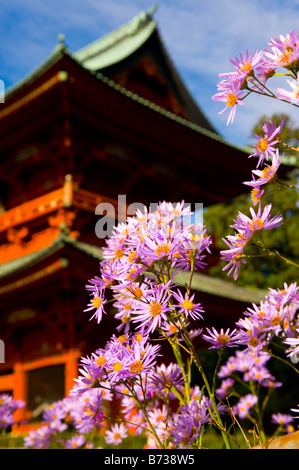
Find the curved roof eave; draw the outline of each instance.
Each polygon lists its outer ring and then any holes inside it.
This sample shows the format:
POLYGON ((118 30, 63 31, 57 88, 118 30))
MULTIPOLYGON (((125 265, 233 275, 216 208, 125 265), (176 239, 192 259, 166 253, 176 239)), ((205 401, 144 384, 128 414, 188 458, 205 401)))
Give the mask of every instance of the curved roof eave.
POLYGON ((137 50, 146 42, 156 29, 156 23, 148 13, 141 13, 128 23, 91 43, 73 54, 76 59, 86 68, 92 71, 97 71, 120 62, 131 55, 137 50))

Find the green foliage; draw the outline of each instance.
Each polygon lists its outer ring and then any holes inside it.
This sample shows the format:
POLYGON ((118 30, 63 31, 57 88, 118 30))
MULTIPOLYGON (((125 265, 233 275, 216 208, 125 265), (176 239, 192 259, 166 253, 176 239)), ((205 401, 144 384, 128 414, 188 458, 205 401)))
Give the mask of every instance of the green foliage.
POLYGON ((253 128, 251 132, 251 137, 255 139, 255 134, 259 135, 263 135, 263 128, 264 122, 270 120, 278 125, 280 124, 282 117, 284 120, 284 124, 281 133, 277 136, 280 140, 277 146, 280 152, 284 152, 286 155, 296 157, 298 163, 298 151, 296 150, 299 146, 299 129, 294 122, 290 116, 285 113, 277 114, 279 113, 274 113, 271 117, 264 115, 261 117, 253 128))
MULTIPOLYGON (((263 240, 267 247, 278 252, 286 258, 295 262, 299 263, 299 239, 298 235, 299 219, 299 191, 288 188, 274 181, 273 183, 263 186, 265 193, 262 204, 272 203, 271 215, 275 216, 278 212, 283 216, 284 222, 282 226, 272 230, 264 231, 263 240)), ((221 261, 217 265, 210 268, 210 274, 225 278, 239 285, 261 288, 273 288, 282 287, 284 282, 288 283, 296 281, 296 267, 274 257, 265 256, 263 257, 253 257, 240 268, 237 281, 232 281, 232 276, 227 277, 227 272, 222 270, 226 263, 221 261)), ((239 211, 246 215, 250 216, 249 209, 252 205, 250 194, 244 193, 225 204, 219 204, 208 208, 204 215, 204 223, 206 224, 208 233, 213 235, 215 242, 216 250, 227 249, 227 246, 222 239, 234 232, 231 226, 239 211)), ((276 145, 285 156, 285 160, 292 156, 292 164, 298 163, 299 129, 287 114, 283 113, 270 116, 262 116, 252 130, 251 137, 264 135, 263 128, 264 122, 270 120, 278 125, 284 118, 284 124, 281 132, 277 137, 280 142, 276 145)), ((288 177, 288 182, 298 186, 298 171, 293 165, 292 172, 288 177)), ((250 246, 246 254, 255 255, 259 253, 250 246)), ((251 178, 249 174, 248 180, 251 178)))
MULTIPOLYGON (((283 225, 272 230, 266 230, 263 234, 263 240, 270 250, 276 250, 288 259, 298 263, 299 261, 299 239, 298 235, 299 219, 299 195, 298 191, 273 183, 264 187, 266 195, 264 204, 272 203, 272 208, 271 213, 273 217, 279 212, 283 217, 284 221, 283 225)), ((282 287, 284 282, 289 283, 297 280, 296 267, 274 257, 264 256, 250 259, 240 269, 237 281, 231 281, 242 286, 250 286, 260 288, 273 288, 282 287)), ((206 224, 208 233, 213 235, 217 249, 227 249, 227 246, 222 239, 229 234, 233 234, 234 230, 230 228, 239 211, 246 215, 250 216, 249 207, 252 207, 251 199, 249 194, 242 194, 228 203, 224 204, 213 205, 207 209, 204 215, 204 223, 206 224)), ((230 280, 232 280, 232 276, 227 277, 227 272, 222 270, 226 263, 221 261, 215 266, 211 267, 210 274, 230 280)), ((258 254, 260 252, 250 247, 247 254, 258 254)), ((297 184, 296 179, 293 178, 292 183, 297 184)))

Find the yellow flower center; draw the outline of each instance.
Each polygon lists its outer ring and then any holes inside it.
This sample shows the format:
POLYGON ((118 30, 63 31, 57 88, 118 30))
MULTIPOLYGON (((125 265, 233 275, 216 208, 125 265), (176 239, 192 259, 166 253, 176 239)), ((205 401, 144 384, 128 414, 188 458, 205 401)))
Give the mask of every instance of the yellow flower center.
POLYGON ((102 299, 100 297, 96 296, 97 297, 94 297, 92 301, 93 303, 94 308, 98 308, 100 307, 102 303, 102 299))
POLYGON ((137 333, 135 336, 135 340, 136 342, 140 342, 143 338, 143 337, 141 333, 137 333))
POLYGON ((258 344, 258 338, 256 337, 252 337, 249 341, 249 346, 254 347, 256 347, 258 344))
POLYGON ((286 48, 281 54, 278 61, 280 64, 289 63, 289 57, 293 51, 294 50, 290 47, 286 47, 286 48))
POLYGON ((231 92, 230 92, 228 93, 227 93, 226 97, 226 101, 225 101, 227 106, 231 106, 232 107, 236 105, 237 103, 237 97, 235 93, 231 92))
POLYGON ((219 334, 217 337, 217 342, 220 344, 224 345, 228 343, 229 343, 230 339, 230 337, 228 335, 224 334, 219 334))
POLYGON ((261 218, 258 218, 254 219, 250 222, 249 227, 253 230, 261 230, 263 227, 264 223, 262 219, 261 218))
POLYGON ((115 363, 113 365, 113 370, 116 371, 120 371, 122 368, 122 364, 119 362, 115 363))
POLYGON ((118 248, 115 253, 115 257, 113 258, 118 259, 119 259, 123 257, 124 253, 122 249, 120 248, 118 248))
POLYGON ((280 324, 281 323, 281 319, 282 319, 280 315, 277 315, 273 317, 271 321, 271 324, 274 326, 276 326, 280 324))
POLYGON ((95 361, 96 365, 97 365, 101 367, 102 367, 106 364, 106 360, 105 356, 101 355, 103 356, 98 356, 95 361))
POLYGON ((188 310, 192 310, 194 307, 194 303, 188 299, 185 299, 183 303, 181 304, 184 308, 188 310))
POLYGON ((274 170, 273 166, 270 166, 262 170, 263 177, 270 180, 273 177, 275 173, 275 168, 274 170))
POLYGON ((252 63, 250 61, 246 61, 240 68, 240 70, 247 71, 251 71, 253 68, 252 63))
POLYGON ((141 288, 138 287, 134 289, 133 292, 134 296, 138 299, 139 299, 143 296, 143 292, 141 288))
POLYGON ((154 317, 159 316, 162 310, 162 307, 160 303, 156 301, 152 301, 149 307, 149 313, 154 317))
POLYGON ((170 247, 168 243, 160 243, 155 250, 155 253, 159 256, 166 256, 170 251, 170 247))
POLYGON ((253 190, 252 188, 251 195, 251 200, 254 202, 256 202, 260 200, 261 198, 261 191, 256 188, 254 188, 253 190))
POLYGON ((127 339, 126 335, 124 334, 125 335, 120 335, 117 339, 118 342, 120 342, 124 343, 127 339))
POLYGON ((137 254, 135 250, 132 250, 128 256, 128 261, 131 262, 135 261, 137 257, 137 254))
POLYGON ((133 267, 128 270, 128 273, 126 277, 128 279, 133 279, 138 275, 138 271, 136 267, 133 267))
POLYGON ((267 150, 269 144, 267 139, 266 138, 263 138, 259 139, 259 140, 257 144, 257 149, 261 152, 263 152, 267 150))
POLYGON ((168 329, 170 333, 175 333, 180 330, 179 329, 177 326, 173 325, 169 325, 168 329))
POLYGON ((130 372, 135 373, 141 373, 143 369, 143 365, 141 361, 139 360, 138 360, 134 362, 129 366, 130 372))
POLYGON ((132 303, 130 302, 128 302, 124 304, 124 310, 130 311, 132 307, 132 303))

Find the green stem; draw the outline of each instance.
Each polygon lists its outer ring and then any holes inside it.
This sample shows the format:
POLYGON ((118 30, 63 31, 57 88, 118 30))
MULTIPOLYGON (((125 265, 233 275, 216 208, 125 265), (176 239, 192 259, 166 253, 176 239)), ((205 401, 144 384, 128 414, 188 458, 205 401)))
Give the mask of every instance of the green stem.
POLYGON ((266 246, 264 241, 263 240, 261 234, 259 237, 258 245, 254 245, 252 246, 256 246, 260 249, 264 251, 266 255, 273 256, 277 257, 278 258, 288 264, 290 264, 298 268, 299 268, 299 264, 291 260, 290 260, 282 255, 276 250, 272 250, 266 246))
MULTIPOLYGON (((170 338, 168 338, 175 356, 178 364, 180 366, 183 378, 187 376, 184 363, 181 354, 180 350, 177 344, 170 338)), ((190 389, 189 380, 184 379, 185 385, 185 390, 187 402, 189 405, 190 401, 190 389)))
MULTIPOLYGON (((254 77, 248 77, 253 86, 257 87, 260 91, 257 93, 270 97, 275 97, 275 94, 269 89, 254 75, 254 77), (265 91, 266 89, 267 93, 265 91)), ((256 92, 256 90, 254 89, 250 89, 254 92, 256 92)))
POLYGON ((293 261, 288 259, 282 255, 276 250, 273 251, 269 249, 269 255, 271 256, 275 256, 280 259, 282 260, 288 264, 290 264, 298 268, 299 268, 299 264, 298 264, 293 261))
MULTIPOLYGON (((259 405, 259 401, 257 401, 253 408, 255 412, 257 420, 256 419, 257 424, 257 428, 259 432, 262 442, 266 442, 266 437, 265 435, 263 421, 262 417, 262 413, 259 405)), ((251 394, 256 396, 259 397, 259 395, 260 385, 255 383, 254 381, 250 381, 249 386, 250 384, 251 394)))
POLYGON ((286 365, 287 365, 293 369, 297 374, 299 374, 299 370, 290 362, 272 353, 273 352, 269 350, 268 352, 271 356, 272 357, 278 360, 279 360, 286 365))
MULTIPOLYGON (((150 426, 151 432, 154 436, 157 442, 161 449, 165 448, 164 447, 151 422, 148 417, 147 413, 146 408, 143 403, 140 402, 137 395, 133 390, 133 387, 131 390, 129 389, 134 397, 134 398, 141 410, 149 426, 150 426)), ((145 403, 145 392, 142 385, 142 380, 140 376, 140 385, 143 395, 144 401, 145 403)))
POLYGON ((197 367, 201 375, 207 390, 207 392, 211 401, 212 406, 216 419, 216 421, 220 429, 226 448, 230 450, 231 446, 220 416, 215 399, 214 394, 212 391, 204 370, 201 363, 199 358, 189 337, 189 335, 184 332, 184 338, 189 348, 190 352, 197 367))
MULTIPOLYGON (((278 184, 286 188, 292 189, 299 190, 299 187, 296 186, 292 184, 290 184, 284 181, 279 179, 276 176, 275 180, 278 184)), ((287 146, 290 149, 295 150, 299 152, 299 147, 296 148, 288 146, 287 145, 283 143, 283 145, 287 146)))
POLYGON ((223 347, 218 350, 218 359, 214 372, 212 386, 212 391, 213 395, 215 394, 216 384, 216 378, 219 367, 223 356, 224 348, 225 347, 223 347))

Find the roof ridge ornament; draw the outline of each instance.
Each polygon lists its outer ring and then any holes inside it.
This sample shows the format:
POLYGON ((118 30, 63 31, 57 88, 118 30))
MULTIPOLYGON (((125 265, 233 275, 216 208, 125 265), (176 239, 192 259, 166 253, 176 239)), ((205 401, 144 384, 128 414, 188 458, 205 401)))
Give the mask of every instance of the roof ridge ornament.
POLYGON ((150 16, 152 16, 158 9, 158 4, 154 4, 149 10, 147 14, 150 16))
POLYGON ((58 43, 56 47, 56 50, 66 51, 67 49, 67 47, 65 41, 65 37, 64 33, 59 33, 58 36, 58 43))
POLYGON ((151 22, 153 21, 152 16, 156 11, 158 7, 157 5, 154 5, 151 9, 146 12, 142 12, 135 16, 126 26, 126 33, 124 29, 125 34, 133 35, 135 34, 146 25, 151 22))

